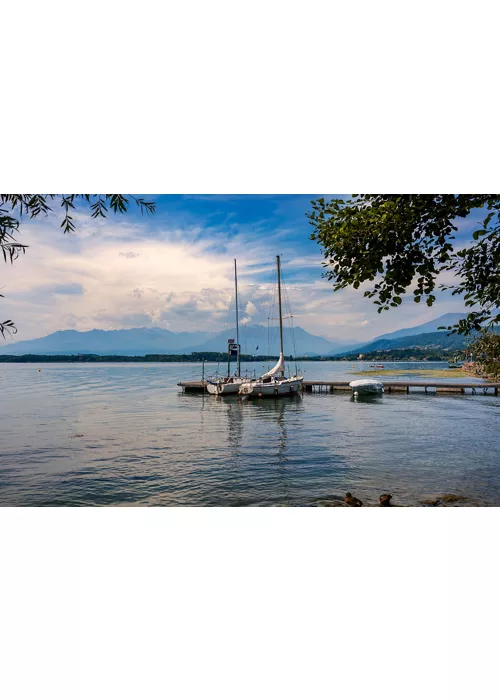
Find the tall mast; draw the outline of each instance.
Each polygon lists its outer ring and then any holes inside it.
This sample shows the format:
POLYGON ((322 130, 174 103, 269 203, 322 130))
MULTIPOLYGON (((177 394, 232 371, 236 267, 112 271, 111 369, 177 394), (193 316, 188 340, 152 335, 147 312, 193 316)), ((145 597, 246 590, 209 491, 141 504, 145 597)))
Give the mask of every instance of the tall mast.
MULTIPOLYGON (((281 288, 280 265, 280 257, 279 254, 276 258, 277 260, 277 270, 278 292, 279 314, 280 340, 280 357, 284 356, 283 341, 283 333, 282 310, 281 288)), ((281 372, 281 376, 284 376, 284 371, 282 368, 281 372)))
POLYGON ((236 342, 238 346, 237 369, 238 376, 241 376, 241 368, 239 338, 239 329, 238 306, 238 296, 237 273, 237 266, 236 259, 234 259, 234 264, 235 286, 235 299, 236 321, 236 342))

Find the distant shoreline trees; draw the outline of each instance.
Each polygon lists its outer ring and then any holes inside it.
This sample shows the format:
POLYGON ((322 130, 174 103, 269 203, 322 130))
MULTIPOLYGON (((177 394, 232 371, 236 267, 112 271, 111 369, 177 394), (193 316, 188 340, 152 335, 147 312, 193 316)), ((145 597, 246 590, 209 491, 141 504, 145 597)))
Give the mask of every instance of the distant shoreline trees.
MULTIPOLYGON (((186 355, 151 354, 140 356, 103 355, 88 354, 74 355, 46 355, 40 354, 12 355, 0 355, 0 363, 97 363, 110 362, 125 363, 171 362, 188 363, 216 363, 227 364, 227 353, 218 353, 214 352, 204 353, 199 352, 186 355)), ((446 361, 451 359, 458 353, 450 350, 437 350, 412 348, 406 349, 383 350, 363 355, 363 362, 375 360, 390 361, 426 360, 431 361, 446 361)), ((286 363, 338 361, 358 361, 358 353, 348 354, 340 356, 305 356, 294 358, 285 358, 286 363)), ((278 355, 272 356, 256 356, 241 354, 242 362, 254 363, 273 362, 278 359, 278 355)))

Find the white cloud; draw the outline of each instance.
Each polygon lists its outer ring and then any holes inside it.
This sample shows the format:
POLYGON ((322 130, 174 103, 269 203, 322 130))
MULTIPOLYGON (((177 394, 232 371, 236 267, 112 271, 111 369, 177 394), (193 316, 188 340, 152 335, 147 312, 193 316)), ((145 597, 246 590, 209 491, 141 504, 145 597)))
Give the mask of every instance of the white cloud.
POLYGON ((249 316, 254 316, 257 312, 257 308, 253 302, 252 301, 248 301, 245 308, 245 313, 249 316))
POLYGON ((159 325, 175 331, 198 330, 218 331, 233 322, 233 258, 237 258, 241 309, 245 311, 241 323, 268 323, 271 282, 275 275, 275 249, 283 253, 287 295, 296 324, 313 333, 336 339, 369 339, 374 335, 427 321, 447 311, 463 311, 463 302, 455 297, 439 297, 434 308, 408 303, 386 314, 377 315, 377 307, 363 296, 364 288, 333 293, 331 283, 321 277, 321 255, 298 257, 293 242, 288 243, 283 231, 256 239, 239 230, 231 239, 223 232, 210 230, 210 235, 200 227, 161 229, 152 234, 142 224, 82 219, 76 234, 63 236, 58 225, 48 220, 22 223, 20 240, 29 246, 26 256, 3 268, 3 317, 14 319, 20 331, 14 340, 39 337, 64 328, 87 330, 97 327, 111 329, 141 325, 159 325))

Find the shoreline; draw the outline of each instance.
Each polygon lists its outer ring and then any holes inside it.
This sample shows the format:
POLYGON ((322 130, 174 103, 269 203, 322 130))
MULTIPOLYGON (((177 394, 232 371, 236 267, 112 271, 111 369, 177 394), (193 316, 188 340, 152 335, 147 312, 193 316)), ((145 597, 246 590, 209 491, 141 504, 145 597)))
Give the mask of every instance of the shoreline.
MULTIPOLYGON (((0 364, 5 363, 25 364, 34 363, 93 363, 106 362, 111 363, 135 362, 142 363, 146 362, 167 363, 172 362, 190 364, 199 364, 203 361, 207 364, 216 364, 227 361, 227 353, 217 353, 212 350, 205 353, 196 353, 194 356, 190 355, 162 353, 151 353, 144 355, 102 355, 89 353, 71 354, 32 354, 16 355, 0 354, 0 364)), ((357 363, 380 362, 380 359, 376 360, 365 359, 361 360, 354 360, 335 357, 307 356, 299 356, 295 358, 285 356, 285 362, 346 362, 350 364, 357 363)), ((387 359, 383 362, 397 364, 420 364, 424 365, 449 362, 449 358, 428 360, 418 359, 387 359)), ((246 363, 274 361, 279 359, 279 355, 255 355, 241 354, 241 361, 246 363)))
MULTIPOLYGON (((415 508, 438 507, 488 507, 476 500, 466 496, 449 493, 424 497, 417 502, 396 502, 391 501, 390 507, 404 507, 415 508)), ((307 504, 310 507, 353 507, 345 503, 343 497, 337 496, 324 497, 314 498, 311 502, 307 504)), ((381 507, 380 503, 367 498, 365 501, 361 496, 363 507, 374 508, 381 507)))

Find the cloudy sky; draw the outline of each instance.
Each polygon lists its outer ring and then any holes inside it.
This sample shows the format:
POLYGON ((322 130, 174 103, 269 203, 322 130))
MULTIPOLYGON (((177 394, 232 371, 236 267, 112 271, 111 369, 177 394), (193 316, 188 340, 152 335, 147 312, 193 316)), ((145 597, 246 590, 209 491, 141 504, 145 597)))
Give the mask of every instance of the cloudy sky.
MULTIPOLYGON (((363 289, 333 292, 331 284, 322 277, 322 260, 318 245, 308 239, 312 229, 305 216, 310 207, 310 200, 322 195, 146 195, 157 202, 157 214, 143 217, 138 211, 97 221, 82 212, 76 213, 77 230, 72 234, 63 234, 60 225, 63 215, 55 208, 54 214, 36 221, 24 220, 21 225, 19 240, 29 246, 28 252, 13 265, 3 265, 2 301, 2 319, 12 318, 18 327, 15 341, 40 337, 61 329, 89 330, 157 326, 175 331, 222 330, 232 324, 233 257, 238 261, 241 316, 244 323, 267 323, 276 254, 282 255, 284 277, 295 323, 308 331, 331 339, 362 340, 405 326, 417 325, 450 311, 464 311, 463 301, 448 295, 438 295, 438 301, 432 309, 406 300, 401 307, 385 314, 378 314, 372 302, 363 297, 363 289)), ((467 237, 479 218, 477 214, 461 224, 458 240, 467 237)))

